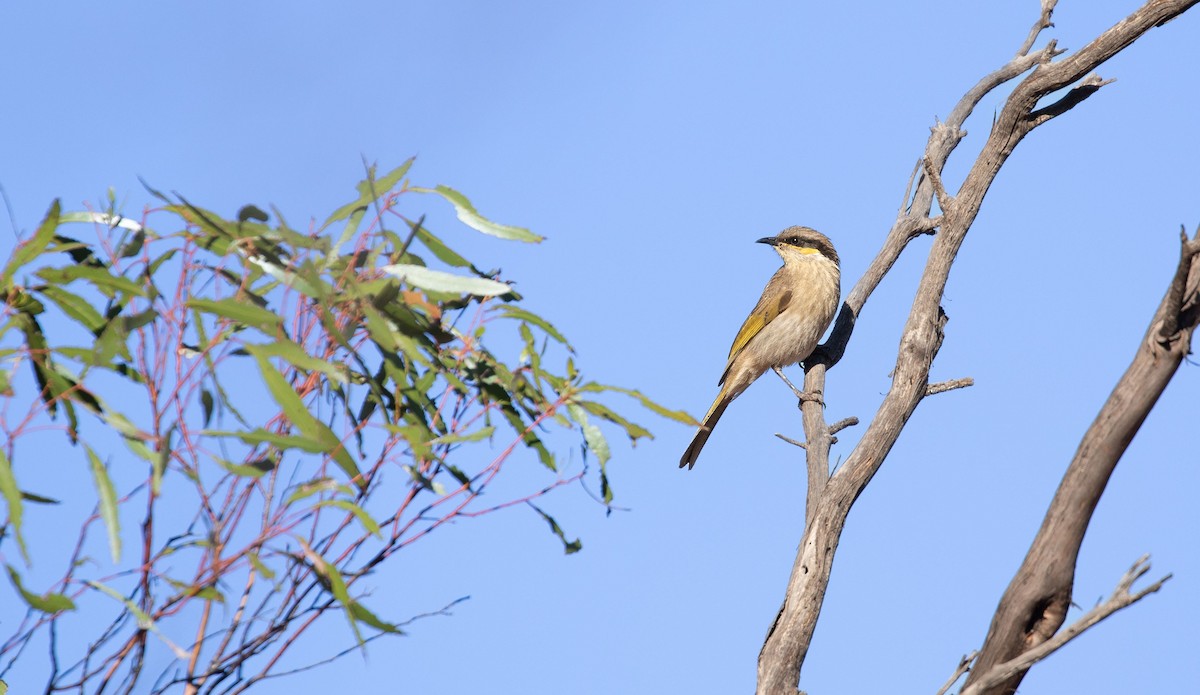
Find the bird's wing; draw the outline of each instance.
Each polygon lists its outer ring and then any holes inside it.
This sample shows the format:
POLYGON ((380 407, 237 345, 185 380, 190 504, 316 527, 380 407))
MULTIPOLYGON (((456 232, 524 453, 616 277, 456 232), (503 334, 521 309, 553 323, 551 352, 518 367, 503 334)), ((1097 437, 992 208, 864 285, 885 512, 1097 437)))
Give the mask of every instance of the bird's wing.
MULTIPOLYGON (((733 362, 749 342, 786 309, 793 297, 793 292, 789 289, 775 293, 766 290, 737 333, 731 348, 726 366, 719 383, 723 383, 733 362)), ((768 283, 768 290, 776 281, 780 272, 768 283)))

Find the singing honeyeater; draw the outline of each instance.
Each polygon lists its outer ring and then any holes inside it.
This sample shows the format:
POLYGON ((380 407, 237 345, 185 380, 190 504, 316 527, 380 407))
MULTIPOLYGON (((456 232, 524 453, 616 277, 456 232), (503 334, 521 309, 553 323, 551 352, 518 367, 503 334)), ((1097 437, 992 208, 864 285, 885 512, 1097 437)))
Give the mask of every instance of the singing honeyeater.
POLYGON ((718 383, 722 388, 680 461, 680 467, 692 467, 717 422, 731 402, 768 369, 780 368, 801 362, 811 354, 833 318, 840 298, 839 260, 830 239, 809 227, 793 226, 774 236, 756 240, 774 247, 783 260, 783 265, 768 282, 759 301, 745 321, 733 342, 725 369, 718 383))

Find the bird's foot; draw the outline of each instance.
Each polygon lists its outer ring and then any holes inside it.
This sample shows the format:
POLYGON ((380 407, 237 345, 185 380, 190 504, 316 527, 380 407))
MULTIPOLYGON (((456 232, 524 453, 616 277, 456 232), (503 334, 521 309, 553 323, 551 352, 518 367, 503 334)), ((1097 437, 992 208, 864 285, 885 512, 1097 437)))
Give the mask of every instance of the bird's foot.
POLYGON ((814 392, 797 392, 796 394, 799 400, 798 407, 802 407, 805 402, 815 402, 821 405, 822 408, 827 407, 823 400, 823 394, 820 390, 814 392))
POLYGON ((779 367, 772 367, 773 371, 779 376, 799 400, 798 406, 802 406, 804 402, 817 402, 824 408, 823 393, 819 391, 811 392, 803 391, 797 387, 790 381, 779 367))

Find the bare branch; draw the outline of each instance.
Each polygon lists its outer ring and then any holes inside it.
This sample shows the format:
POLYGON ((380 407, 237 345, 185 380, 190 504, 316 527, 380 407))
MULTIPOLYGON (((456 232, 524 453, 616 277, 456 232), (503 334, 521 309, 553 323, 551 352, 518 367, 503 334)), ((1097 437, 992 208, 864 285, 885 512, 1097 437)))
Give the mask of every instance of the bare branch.
POLYGON ((776 437, 788 443, 803 449, 807 449, 807 444, 803 442, 797 440, 786 436, 780 433, 775 433, 776 437))
MULTIPOLYGON (((949 211, 953 203, 953 198, 945 189, 940 175, 932 166, 929 159, 922 159, 924 173, 932 185, 939 208, 944 212, 949 211)), ((941 124, 934 126, 933 130, 943 127, 941 124)))
POLYGON ((1023 673, 1035 663, 1047 657, 1087 630, 1118 611, 1159 590, 1173 576, 1169 574, 1136 593, 1131 593, 1132 584, 1149 571, 1148 555, 1142 557, 1125 573, 1108 599, 1090 610, 1073 623, 1050 639, 1006 662, 993 666, 986 672, 975 671, 972 681, 958 695, 981 695, 1019 674, 1023 673))
POLYGON ((1051 20, 1052 14, 1057 3, 1057 0, 1041 0, 1041 14, 1032 27, 1026 40, 1018 51, 1016 55, 1021 56, 1027 55, 1038 37, 1043 30, 1054 26, 1051 20))
POLYGON ((900 219, 905 217, 911 206, 913 185, 917 181, 918 173, 922 171, 923 160, 918 159, 910 175, 901 204, 897 212, 897 218, 900 219))
MULTIPOLYGON (((1121 456, 1186 356, 1192 333, 1200 320, 1200 313, 1183 314, 1186 290, 1200 282, 1200 241, 1181 239, 1180 259, 1163 298, 1132 361, 1085 434, 1051 502, 1043 522, 1023 562, 999 602, 977 663, 978 672, 990 672, 997 664, 1006 663, 1051 638, 1063 624, 1071 598, 1078 553, 1094 510, 1121 456), (1164 337, 1163 329, 1173 329, 1164 337)), ((990 693, 1012 693, 1025 673, 1017 670, 1008 681, 985 690, 990 693)), ((974 672, 966 684, 973 685, 978 679, 974 672)))
POLYGON ((949 380, 928 385, 926 389, 925 395, 930 396, 948 391, 972 386, 974 383, 973 378, 968 377, 949 380))
POLYGON ((970 670, 971 665, 979 651, 973 651, 968 654, 963 656, 951 676, 936 693, 935 695, 945 695, 954 684, 965 674, 970 670))
MULTIPOLYGON (((804 531, 781 609, 767 635, 758 663, 758 693, 792 693, 799 689, 799 675, 819 615, 840 537, 850 508, 879 469, 920 401, 929 394, 929 372, 941 345, 946 319, 941 303, 951 267, 996 175, 1020 141, 1040 124, 1080 103, 1098 84, 1089 83, 1033 117, 1039 100, 1074 84, 1158 24, 1187 10, 1200 0, 1151 0, 1072 55, 1054 63, 1061 53, 1053 40, 1041 49, 1030 51, 1033 42, 1027 38, 1017 56, 967 90, 942 125, 932 130, 923 156, 925 175, 919 179, 908 213, 895 221, 877 255, 847 295, 828 341, 806 361, 805 392, 824 393, 826 370, 841 359, 863 306, 919 229, 924 233, 932 229, 930 215, 935 198, 945 205, 901 340, 891 387, 858 444, 831 478, 829 474, 829 447, 833 441, 820 406, 806 401, 801 406, 807 442, 808 485, 804 531), (1036 67, 1015 86, 998 115, 979 154, 957 191, 938 193, 933 174, 939 174, 964 135, 963 124, 985 95, 1036 67)), ((1032 38, 1048 25, 1053 3, 1044 1, 1032 38)))
POLYGON ((834 434, 848 427, 859 424, 859 418, 853 416, 842 419, 829 427, 830 434, 834 434))
POLYGON ((1085 78, 1075 87, 1070 90, 1060 99, 1047 106, 1032 112, 1027 120, 1035 127, 1069 110, 1079 104, 1099 90, 1103 86, 1113 83, 1115 79, 1104 80, 1094 73, 1085 78))

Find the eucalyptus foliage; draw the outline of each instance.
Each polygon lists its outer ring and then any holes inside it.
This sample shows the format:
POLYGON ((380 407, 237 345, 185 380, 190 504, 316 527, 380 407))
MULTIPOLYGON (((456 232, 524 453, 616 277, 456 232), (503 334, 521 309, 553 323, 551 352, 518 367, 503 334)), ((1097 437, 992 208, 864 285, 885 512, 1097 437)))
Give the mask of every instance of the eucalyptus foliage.
POLYGON ((231 218, 148 188, 159 203, 135 220, 115 210, 64 213, 56 201, 34 233, 15 247, 0 273, 5 306, 0 333, 1 430, 0 489, 6 512, 0 549, 13 591, 0 604, 26 606, 24 616, 0 647, 0 677, 12 667, 35 636, 45 634, 52 654, 46 683, 54 688, 152 683, 152 691, 235 692, 285 671, 280 661, 301 633, 332 613, 345 619, 342 650, 400 630, 402 626, 365 605, 371 571, 444 523, 523 506, 542 516, 570 554, 582 546, 534 501, 563 486, 582 483, 611 510, 608 429, 638 440, 651 434, 611 404, 610 393, 681 423, 691 418, 658 406, 637 391, 585 380, 566 338, 495 271, 484 271, 405 209, 430 196, 449 202, 461 224, 482 234, 528 244, 543 240, 528 230, 489 221, 453 188, 408 186, 410 161, 381 177, 371 170, 353 199, 304 232, 291 228, 280 213, 247 205, 231 218), (85 510, 58 503, 54 492, 25 482, 44 479, 46 465, 91 482, 85 510), (157 654, 168 666, 145 674, 148 657, 157 654), (507 481, 499 495, 480 496, 502 477, 507 481), (45 589, 32 588, 34 573, 51 579, 45 589), (53 531, 35 525, 34 518, 53 519, 53 531))

